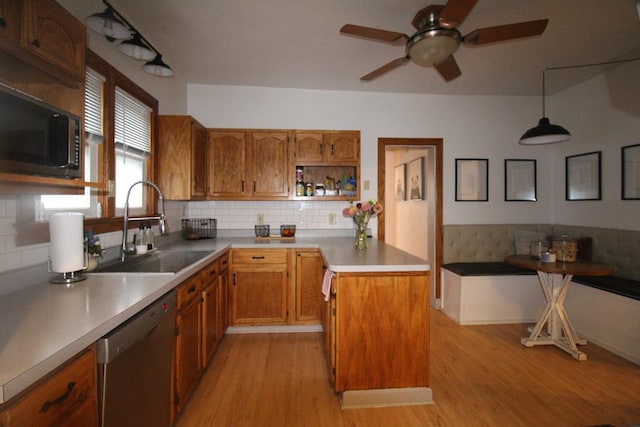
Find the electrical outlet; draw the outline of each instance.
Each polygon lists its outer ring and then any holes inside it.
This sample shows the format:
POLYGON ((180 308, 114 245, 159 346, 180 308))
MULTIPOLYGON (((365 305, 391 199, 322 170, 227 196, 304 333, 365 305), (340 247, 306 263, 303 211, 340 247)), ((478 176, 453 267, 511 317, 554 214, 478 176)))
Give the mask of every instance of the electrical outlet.
POLYGON ((257 214, 257 219, 256 221, 258 225, 263 225, 264 223, 264 214, 260 213, 257 214))
POLYGON ((329 216, 329 224, 332 225, 336 225, 336 214, 334 213, 330 213, 329 216))
POLYGON ((369 190, 370 188, 370 181, 368 180, 364 180, 363 185, 363 189, 365 190, 369 190))

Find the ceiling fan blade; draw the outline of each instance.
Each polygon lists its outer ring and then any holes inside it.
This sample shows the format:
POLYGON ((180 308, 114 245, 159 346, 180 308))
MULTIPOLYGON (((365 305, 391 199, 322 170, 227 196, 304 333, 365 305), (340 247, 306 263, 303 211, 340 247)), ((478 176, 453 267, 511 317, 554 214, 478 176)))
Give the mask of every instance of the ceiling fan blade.
POLYGON ((484 44, 514 39, 539 35, 543 33, 548 23, 546 18, 541 20, 537 20, 492 27, 480 28, 464 36, 463 40, 465 44, 474 45, 484 44))
POLYGON ((477 0, 449 0, 440 14, 440 20, 442 25, 449 28, 459 26, 466 18, 477 2, 477 0))
POLYGON ((410 58, 405 56, 405 57, 398 58, 390 62, 367 74, 361 77, 360 80, 365 81, 369 81, 374 79, 396 68, 409 62, 410 58))
POLYGON ((434 64, 434 66, 438 72, 446 81, 450 81, 460 76, 461 75, 461 71, 452 54, 448 57, 439 63, 434 64))
POLYGON ((393 43, 402 40, 408 40, 408 36, 402 33, 378 29, 374 28, 355 25, 347 24, 340 29, 340 33, 350 35, 369 38, 374 40, 393 43))

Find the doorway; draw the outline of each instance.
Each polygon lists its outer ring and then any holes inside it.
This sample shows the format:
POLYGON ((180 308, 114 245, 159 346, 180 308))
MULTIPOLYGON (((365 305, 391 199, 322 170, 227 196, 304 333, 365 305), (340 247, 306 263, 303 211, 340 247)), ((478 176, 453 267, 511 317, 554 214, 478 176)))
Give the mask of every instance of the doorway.
POLYGON ((440 308, 440 269, 442 258, 442 147, 443 143, 442 139, 426 138, 378 138, 378 200, 382 201, 385 207, 382 217, 378 219, 378 239, 386 242, 426 260, 431 264, 431 306, 436 309, 440 308))

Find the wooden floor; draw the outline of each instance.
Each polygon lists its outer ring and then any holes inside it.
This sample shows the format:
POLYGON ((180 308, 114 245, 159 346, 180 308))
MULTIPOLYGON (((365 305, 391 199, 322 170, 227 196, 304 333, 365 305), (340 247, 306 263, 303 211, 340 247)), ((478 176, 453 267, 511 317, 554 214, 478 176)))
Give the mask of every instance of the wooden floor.
POLYGON ((545 346, 526 348, 519 343, 527 325, 459 326, 439 311, 433 311, 431 323, 431 383, 435 404, 422 406, 341 410, 338 398, 329 387, 320 334, 277 334, 227 335, 176 427, 215 426, 305 426, 409 427, 416 426, 586 426, 608 424, 618 427, 640 425, 640 367, 591 344, 581 347, 588 355, 588 360, 579 362, 557 348, 545 346))

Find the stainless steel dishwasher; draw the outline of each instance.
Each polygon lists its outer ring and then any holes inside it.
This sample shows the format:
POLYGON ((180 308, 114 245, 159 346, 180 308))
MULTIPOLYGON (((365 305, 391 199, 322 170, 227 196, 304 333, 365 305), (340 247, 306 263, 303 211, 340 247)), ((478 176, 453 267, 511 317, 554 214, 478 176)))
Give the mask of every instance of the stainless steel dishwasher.
POLYGON ((172 290, 97 342, 98 377, 100 406, 100 425, 104 427, 117 426, 169 426, 171 375, 173 344, 175 336, 176 293, 172 290))

